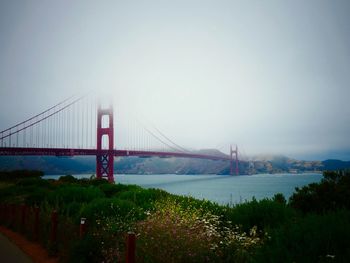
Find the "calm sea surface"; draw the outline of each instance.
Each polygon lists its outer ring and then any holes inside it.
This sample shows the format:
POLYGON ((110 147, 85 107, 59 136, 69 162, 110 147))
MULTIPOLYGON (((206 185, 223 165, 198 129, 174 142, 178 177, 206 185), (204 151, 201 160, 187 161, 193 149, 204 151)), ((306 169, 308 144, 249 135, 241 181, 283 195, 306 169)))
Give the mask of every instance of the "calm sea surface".
MULTIPOLYGON (((146 188, 158 188, 174 194, 192 196, 201 199, 207 199, 222 204, 234 204, 250 200, 254 197, 258 199, 273 197, 277 193, 283 193, 286 198, 289 198, 294 191, 295 187, 303 186, 313 182, 318 182, 322 179, 322 174, 310 173, 302 174, 263 174, 244 176, 203 175, 177 175, 173 174, 165 175, 115 175, 115 181, 124 184, 136 184, 146 188)), ((74 175, 78 178, 90 177, 90 175, 74 175)), ((50 175, 43 178, 52 178, 57 179, 59 176, 50 175)))

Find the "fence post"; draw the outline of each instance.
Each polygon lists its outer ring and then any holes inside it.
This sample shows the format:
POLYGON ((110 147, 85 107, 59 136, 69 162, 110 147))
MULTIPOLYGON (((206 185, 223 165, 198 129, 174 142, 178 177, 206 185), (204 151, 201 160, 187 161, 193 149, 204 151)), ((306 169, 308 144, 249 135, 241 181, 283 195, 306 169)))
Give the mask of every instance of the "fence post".
POLYGON ((9 218, 9 213, 8 204, 5 204, 4 207, 4 222, 3 222, 5 226, 8 222, 9 218))
POLYGON ((39 214, 40 210, 38 206, 34 207, 34 240, 37 241, 39 240, 39 214))
POLYGON ((4 225, 6 221, 7 217, 6 219, 6 205, 2 203, 1 206, 1 216, 0 221, 2 225, 4 225))
POLYGON ((81 218, 80 225, 80 238, 83 238, 85 236, 86 232, 86 218, 81 218))
POLYGON ((5 209, 5 218, 6 216, 5 220, 6 219, 4 223, 7 227, 8 226, 10 215, 10 209, 9 204, 6 204, 5 209))
POLYGON ((26 212, 27 208, 26 205, 22 204, 24 205, 21 205, 21 224, 20 228, 23 232, 25 230, 26 212))
POLYGON ((10 221, 10 225, 11 227, 15 227, 16 215, 15 217, 16 208, 15 204, 11 204, 11 212, 10 221))
POLYGON ((51 235, 50 239, 52 243, 55 243, 57 240, 57 232, 58 218, 58 214, 56 210, 54 210, 51 215, 51 235))
POLYGON ((136 245, 136 240, 135 233, 131 232, 128 232, 127 235, 126 253, 126 263, 135 263, 135 259, 136 245))
POLYGON ((4 223, 3 222, 4 216, 4 207, 2 203, 0 205, 0 224, 4 223))

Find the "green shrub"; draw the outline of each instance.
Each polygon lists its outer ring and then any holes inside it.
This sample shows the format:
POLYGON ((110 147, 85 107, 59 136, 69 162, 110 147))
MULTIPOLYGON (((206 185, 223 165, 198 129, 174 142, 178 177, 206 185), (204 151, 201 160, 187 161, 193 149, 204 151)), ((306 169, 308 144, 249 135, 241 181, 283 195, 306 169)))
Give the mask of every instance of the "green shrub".
POLYGON ((320 183, 313 183, 308 185, 301 188, 296 188, 296 192, 291 196, 289 202, 291 206, 305 213, 310 212, 315 212, 320 213, 328 211, 334 211, 338 209, 350 209, 350 171, 337 171, 335 172, 324 172, 324 177, 320 183))
POLYGON ((50 188, 50 189, 54 188, 50 181, 44 179, 38 178, 24 178, 26 179, 21 179, 15 184, 18 186, 26 187, 27 186, 33 186, 45 188, 50 188))
POLYGON ((25 199, 25 203, 32 206, 37 205, 38 205, 44 201, 50 193, 48 189, 44 188, 36 187, 35 188, 31 188, 31 190, 30 192, 25 199))
POLYGON ((204 215, 205 214, 210 213, 214 215, 220 216, 223 220, 228 220, 228 216, 227 218, 228 213, 231 209, 230 208, 226 206, 222 206, 210 201, 206 200, 199 200, 192 197, 186 196, 171 195, 171 198, 177 202, 183 209, 188 210, 194 210, 204 215))
POLYGON ((153 205, 152 203, 157 200, 159 200, 169 195, 168 193, 162 190, 158 189, 143 189, 141 188, 137 190, 131 190, 123 192, 118 195, 118 198, 130 201, 134 203, 145 210, 152 209, 153 205))
POLYGON ((64 205, 71 202, 86 203, 87 203, 97 198, 101 198, 105 196, 101 190, 99 188, 95 187, 84 187, 76 185, 64 185, 60 187, 59 187, 53 192, 50 193, 48 197, 49 202, 52 204, 64 205))
POLYGON ((107 197, 111 197, 116 195, 119 193, 127 191, 136 190, 140 190, 141 188, 137 186, 133 185, 125 185, 121 184, 117 183, 119 184, 103 184, 99 185, 99 187, 101 190, 106 196, 107 197))
POLYGON ((228 215, 229 220, 235 224, 242 225, 243 229, 246 231, 254 226, 258 226, 258 229, 265 229, 271 227, 275 227, 284 223, 294 218, 296 214, 293 209, 282 203, 267 199, 259 200, 253 199, 252 201, 245 203, 236 205, 233 209, 229 210, 228 215))
POLYGON ((139 211, 138 210, 135 205, 131 202, 126 200, 122 200, 115 198, 100 198, 94 200, 88 204, 83 207, 80 214, 80 217, 84 217, 88 219, 91 224, 95 224, 97 220, 109 217, 114 217, 126 219, 129 219, 129 217, 134 216, 135 211, 139 211))
POLYGON ((65 215, 65 216, 70 217, 76 218, 76 216, 78 216, 82 208, 82 204, 77 202, 71 202, 69 203, 64 205, 62 213, 66 214, 65 215))
POLYGON ((90 234, 84 238, 80 240, 75 241, 72 246, 69 253, 69 261, 67 262, 78 263, 93 263, 102 262, 102 248, 101 243, 104 241, 90 234))
POLYGON ((323 215, 313 214, 309 214, 304 217, 297 218, 297 220, 291 221, 270 231, 271 240, 265 243, 257 253, 256 262, 350 262, 350 211, 342 210, 344 211, 331 212, 323 215))
POLYGON ((138 242, 137 251, 140 262, 231 262, 239 257, 240 262, 246 262, 249 258, 250 251, 260 244, 262 240, 258 237, 255 226, 248 234, 240 231, 239 227, 220 227, 226 224, 221 222, 220 217, 209 213, 205 214, 189 207, 188 209, 183 208, 179 203, 172 198, 167 198, 155 203, 155 210, 151 212, 146 220, 137 223, 138 242))

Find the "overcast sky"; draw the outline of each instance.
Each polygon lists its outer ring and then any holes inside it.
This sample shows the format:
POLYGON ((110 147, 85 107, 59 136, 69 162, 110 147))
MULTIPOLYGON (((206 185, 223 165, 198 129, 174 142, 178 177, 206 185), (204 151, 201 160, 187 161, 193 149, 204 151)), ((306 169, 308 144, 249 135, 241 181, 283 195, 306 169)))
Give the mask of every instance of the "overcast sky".
POLYGON ((350 85, 350 2, 337 0, 263 1, 85 1, 28 1, 0 0, 0 130, 7 127, 45 109, 71 95, 86 90, 103 90, 113 95, 116 118, 127 118, 132 115, 156 125, 160 130, 179 144, 191 148, 209 148, 218 147, 225 151, 230 143, 236 143, 246 154, 279 153, 293 157, 310 159, 335 158, 350 160, 350 85))

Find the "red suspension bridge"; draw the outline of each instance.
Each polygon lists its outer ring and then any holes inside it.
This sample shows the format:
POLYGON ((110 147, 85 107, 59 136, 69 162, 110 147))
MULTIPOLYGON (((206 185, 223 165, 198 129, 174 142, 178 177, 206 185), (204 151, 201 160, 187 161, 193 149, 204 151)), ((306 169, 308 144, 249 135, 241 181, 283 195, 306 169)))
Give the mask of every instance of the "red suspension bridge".
POLYGON ((175 157, 196 158, 212 160, 225 160, 230 162, 230 175, 239 174, 238 149, 231 146, 229 155, 221 154, 216 155, 199 153, 190 151, 178 145, 157 129, 157 133, 144 126, 140 129, 135 130, 135 123, 127 123, 125 131, 118 130, 117 142, 118 148, 115 147, 114 126, 114 115, 112 103, 104 108, 91 96, 75 97, 73 96, 30 118, 0 132, 0 155, 13 155, 70 156, 91 155, 96 157, 96 178, 105 178, 114 183, 114 157, 125 156, 154 157, 175 157))

